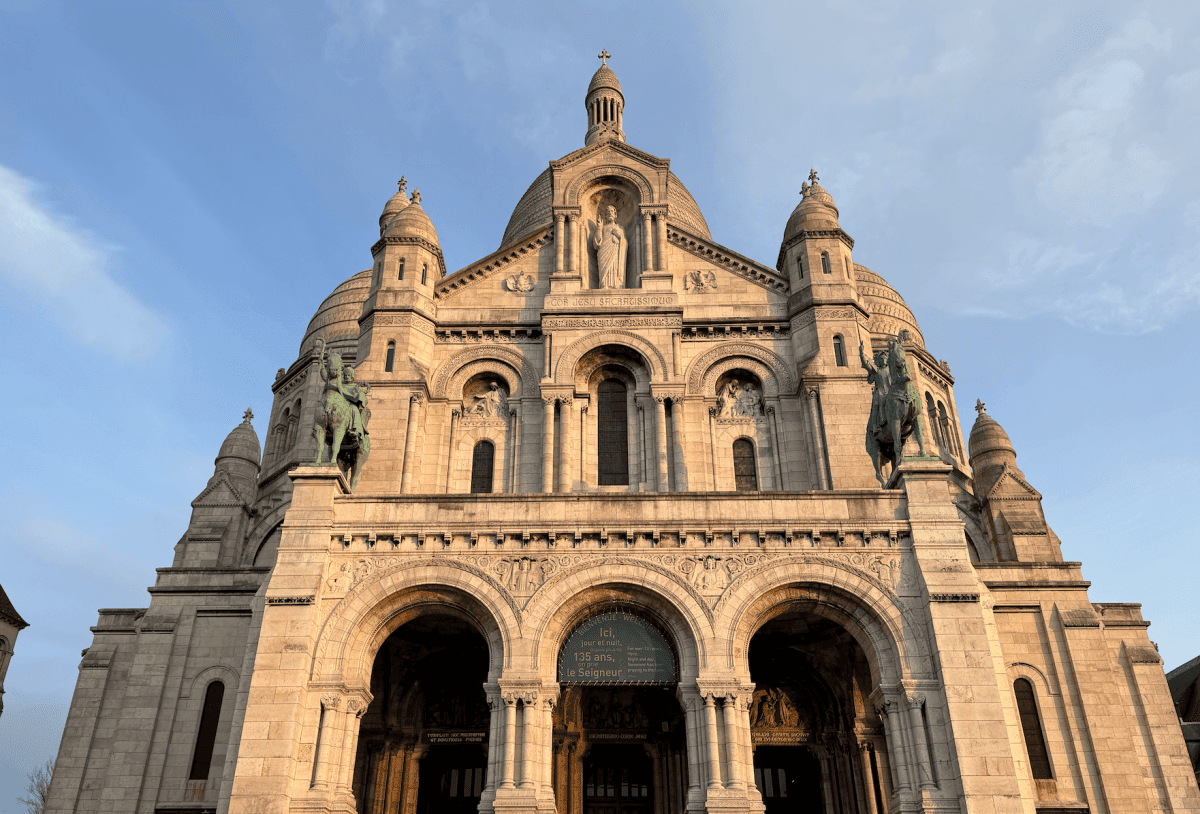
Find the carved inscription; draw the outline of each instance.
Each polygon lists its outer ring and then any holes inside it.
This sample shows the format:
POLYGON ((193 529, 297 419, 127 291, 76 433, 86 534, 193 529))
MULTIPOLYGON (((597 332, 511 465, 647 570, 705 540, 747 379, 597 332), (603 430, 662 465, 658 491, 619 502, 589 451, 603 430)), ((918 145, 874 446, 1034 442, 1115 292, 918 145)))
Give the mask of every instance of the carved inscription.
POLYGON ((626 612, 612 611, 592 617, 573 632, 564 645, 559 657, 559 681, 566 683, 591 684, 669 684, 678 680, 674 655, 664 635, 644 619, 626 612))

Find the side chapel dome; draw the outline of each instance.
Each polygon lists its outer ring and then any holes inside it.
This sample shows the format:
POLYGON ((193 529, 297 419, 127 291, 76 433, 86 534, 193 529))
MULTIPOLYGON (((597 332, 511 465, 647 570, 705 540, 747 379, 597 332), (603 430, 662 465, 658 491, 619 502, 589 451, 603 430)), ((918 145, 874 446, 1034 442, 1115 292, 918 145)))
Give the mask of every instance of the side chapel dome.
POLYGON ((878 274, 857 263, 852 267, 861 303, 871 315, 869 329, 873 334, 896 336, 903 330, 907 329, 916 345, 924 349, 923 337, 914 315, 899 293, 878 274))
POLYGON ((812 183, 802 185, 802 200, 792 212, 787 222, 782 242, 786 244, 802 231, 816 231, 841 229, 838 220, 839 212, 830 194, 818 182, 815 170, 810 172, 809 179, 812 183))
POLYGON ((301 357, 323 337, 332 348, 341 352, 345 350, 356 350, 359 331, 358 321, 363 305, 369 294, 373 269, 367 269, 354 275, 339 285, 321 304, 307 327, 300 349, 301 357))
POLYGON ((380 234, 382 236, 393 218, 405 208, 409 206, 410 202, 405 190, 406 186, 406 180, 403 175, 398 183, 398 190, 386 203, 379 219, 380 234))
POLYGON ((416 189, 409 204, 400 211, 389 223, 384 234, 388 236, 399 236, 420 237, 440 247, 437 234, 432 222, 420 205, 421 198, 420 191, 416 189))

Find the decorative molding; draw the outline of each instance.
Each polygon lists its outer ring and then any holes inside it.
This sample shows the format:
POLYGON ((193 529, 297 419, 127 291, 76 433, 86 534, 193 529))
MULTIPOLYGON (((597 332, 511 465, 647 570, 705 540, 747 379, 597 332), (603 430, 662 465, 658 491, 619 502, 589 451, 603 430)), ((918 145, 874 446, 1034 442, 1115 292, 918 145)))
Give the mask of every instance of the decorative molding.
MULTIPOLYGON (((536 388, 538 377, 524 355, 510 348, 496 345, 482 345, 458 352, 442 363, 433 379, 434 383, 432 395, 436 397, 447 397, 448 393, 447 386, 470 362, 492 360, 503 363, 514 371, 519 371, 519 382, 510 381, 509 398, 519 397, 521 392, 533 392, 536 388)), ((495 371, 504 378, 510 378, 499 371, 495 371)))
POLYGON ((303 606, 315 604, 315 595, 302 595, 300 596, 283 596, 267 597, 266 604, 270 606, 303 606))
POLYGON ((661 351, 654 345, 638 334, 620 330, 605 330, 590 334, 574 342, 563 351, 556 362, 554 380, 560 384, 570 384, 573 380, 575 367, 584 353, 602 345, 609 344, 623 345, 636 351, 651 363, 651 380, 669 381, 668 367, 661 351), (653 362, 657 362, 657 369, 654 368, 653 362))
POLYGON ((694 293, 708 293, 716 290, 718 284, 716 276, 713 271, 706 269, 683 271, 683 279, 685 291, 690 291, 694 293))
POLYGON ((440 246, 421 237, 415 236, 394 236, 384 235, 371 248, 372 255, 378 254, 379 249, 386 245, 415 245, 433 254, 436 258, 440 273, 440 277, 445 278, 448 274, 440 246))
POLYGON ((681 337, 684 342, 705 341, 720 341, 766 339, 785 339, 789 337, 792 329, 788 323, 771 323, 762 322, 758 323, 733 325, 694 324, 683 326, 681 337))
POLYGON ((1091 607, 1086 608, 1060 609, 1059 612, 1063 626, 1067 628, 1072 628, 1089 627, 1098 628, 1102 625, 1100 618, 1091 607))
POLYGON ((542 338, 540 328, 487 328, 471 327, 461 329, 441 328, 434 331, 435 343, 458 344, 541 342, 542 338))
POLYGON ((1126 646, 1126 652, 1131 663, 1136 664, 1161 664, 1162 660, 1158 650, 1151 646, 1126 646))
MULTIPOLYGON (((729 342, 716 346, 692 362, 687 375, 687 388, 690 395, 709 395, 710 383, 715 394, 715 378, 737 364, 725 365, 723 360, 739 357, 747 357, 756 361, 769 371, 770 375, 763 378, 763 386, 767 396, 794 395, 796 385, 785 361, 771 350, 756 344, 741 342, 729 342)), ((762 376, 756 369, 755 374, 762 376)))
POLYGON ((434 291, 434 300, 443 299, 481 280, 486 279, 499 270, 508 266, 532 252, 540 254, 540 248, 553 241, 555 231, 548 225, 539 232, 534 233, 520 245, 520 242, 512 244, 441 280, 434 291))
POLYGON ((595 167, 576 176, 567 187, 564 194, 564 200, 568 206, 579 207, 582 193, 586 189, 590 189, 594 182, 606 176, 614 176, 630 182, 638 191, 639 197, 637 204, 642 207, 656 202, 652 185, 644 175, 632 169, 617 164, 607 164, 595 167))
POLYGON ((505 286, 508 291, 514 293, 523 293, 531 291, 534 287, 536 282, 535 278, 531 275, 523 272, 519 272, 506 278, 505 279, 505 286))
POLYGON ((705 239, 689 235, 668 223, 667 234, 669 242, 690 253, 707 261, 724 268, 728 271, 766 289, 785 295, 789 287, 787 277, 705 239))
POLYGON ((929 595, 931 602, 940 603, 978 603, 980 600, 980 595, 976 593, 937 593, 929 595))
POLYGON ((594 316, 564 317, 544 317, 542 323, 543 331, 586 328, 598 329, 603 328, 657 328, 678 329, 682 328, 682 316, 594 316))

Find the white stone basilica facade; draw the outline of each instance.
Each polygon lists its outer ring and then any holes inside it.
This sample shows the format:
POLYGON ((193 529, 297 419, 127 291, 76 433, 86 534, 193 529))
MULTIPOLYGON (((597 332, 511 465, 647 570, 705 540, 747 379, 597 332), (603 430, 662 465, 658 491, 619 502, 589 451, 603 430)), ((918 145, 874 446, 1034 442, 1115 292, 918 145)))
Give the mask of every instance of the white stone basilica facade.
POLYGON ((1092 604, 1079 562, 1065 562, 1006 433, 981 407, 965 444, 949 367, 927 350, 914 315, 884 278, 856 263, 833 200, 813 173, 785 226, 777 261, 761 264, 714 241, 698 206, 666 161, 625 143, 621 85, 604 64, 587 88, 585 146, 549 164, 519 200, 496 252, 448 274, 431 218, 404 186, 384 206, 372 267, 347 278, 317 309, 292 364, 277 374, 263 452, 249 416, 226 439, 169 567, 159 569, 148 608, 102 610, 83 661, 52 783, 48 811, 200 814, 535 812, 574 814, 998 812, 1200 812, 1200 802, 1159 658, 1136 604, 1092 604), (870 358, 898 339, 917 393, 926 455, 909 439, 908 457, 879 484, 864 442, 872 401, 870 358), (345 465, 315 464, 327 403, 360 403, 370 446, 356 481, 345 465))

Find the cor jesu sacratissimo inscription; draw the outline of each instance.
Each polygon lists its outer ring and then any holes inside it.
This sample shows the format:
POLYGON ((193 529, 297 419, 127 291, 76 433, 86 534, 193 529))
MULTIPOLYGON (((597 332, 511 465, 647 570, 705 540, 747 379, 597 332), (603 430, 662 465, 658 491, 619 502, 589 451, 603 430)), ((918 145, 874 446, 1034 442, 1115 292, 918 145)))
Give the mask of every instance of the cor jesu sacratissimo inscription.
POLYGON ((678 680, 674 654, 665 636, 653 625, 641 617, 621 611, 610 611, 592 617, 579 626, 568 638, 559 655, 559 681, 565 683, 590 684, 669 684, 678 680))

